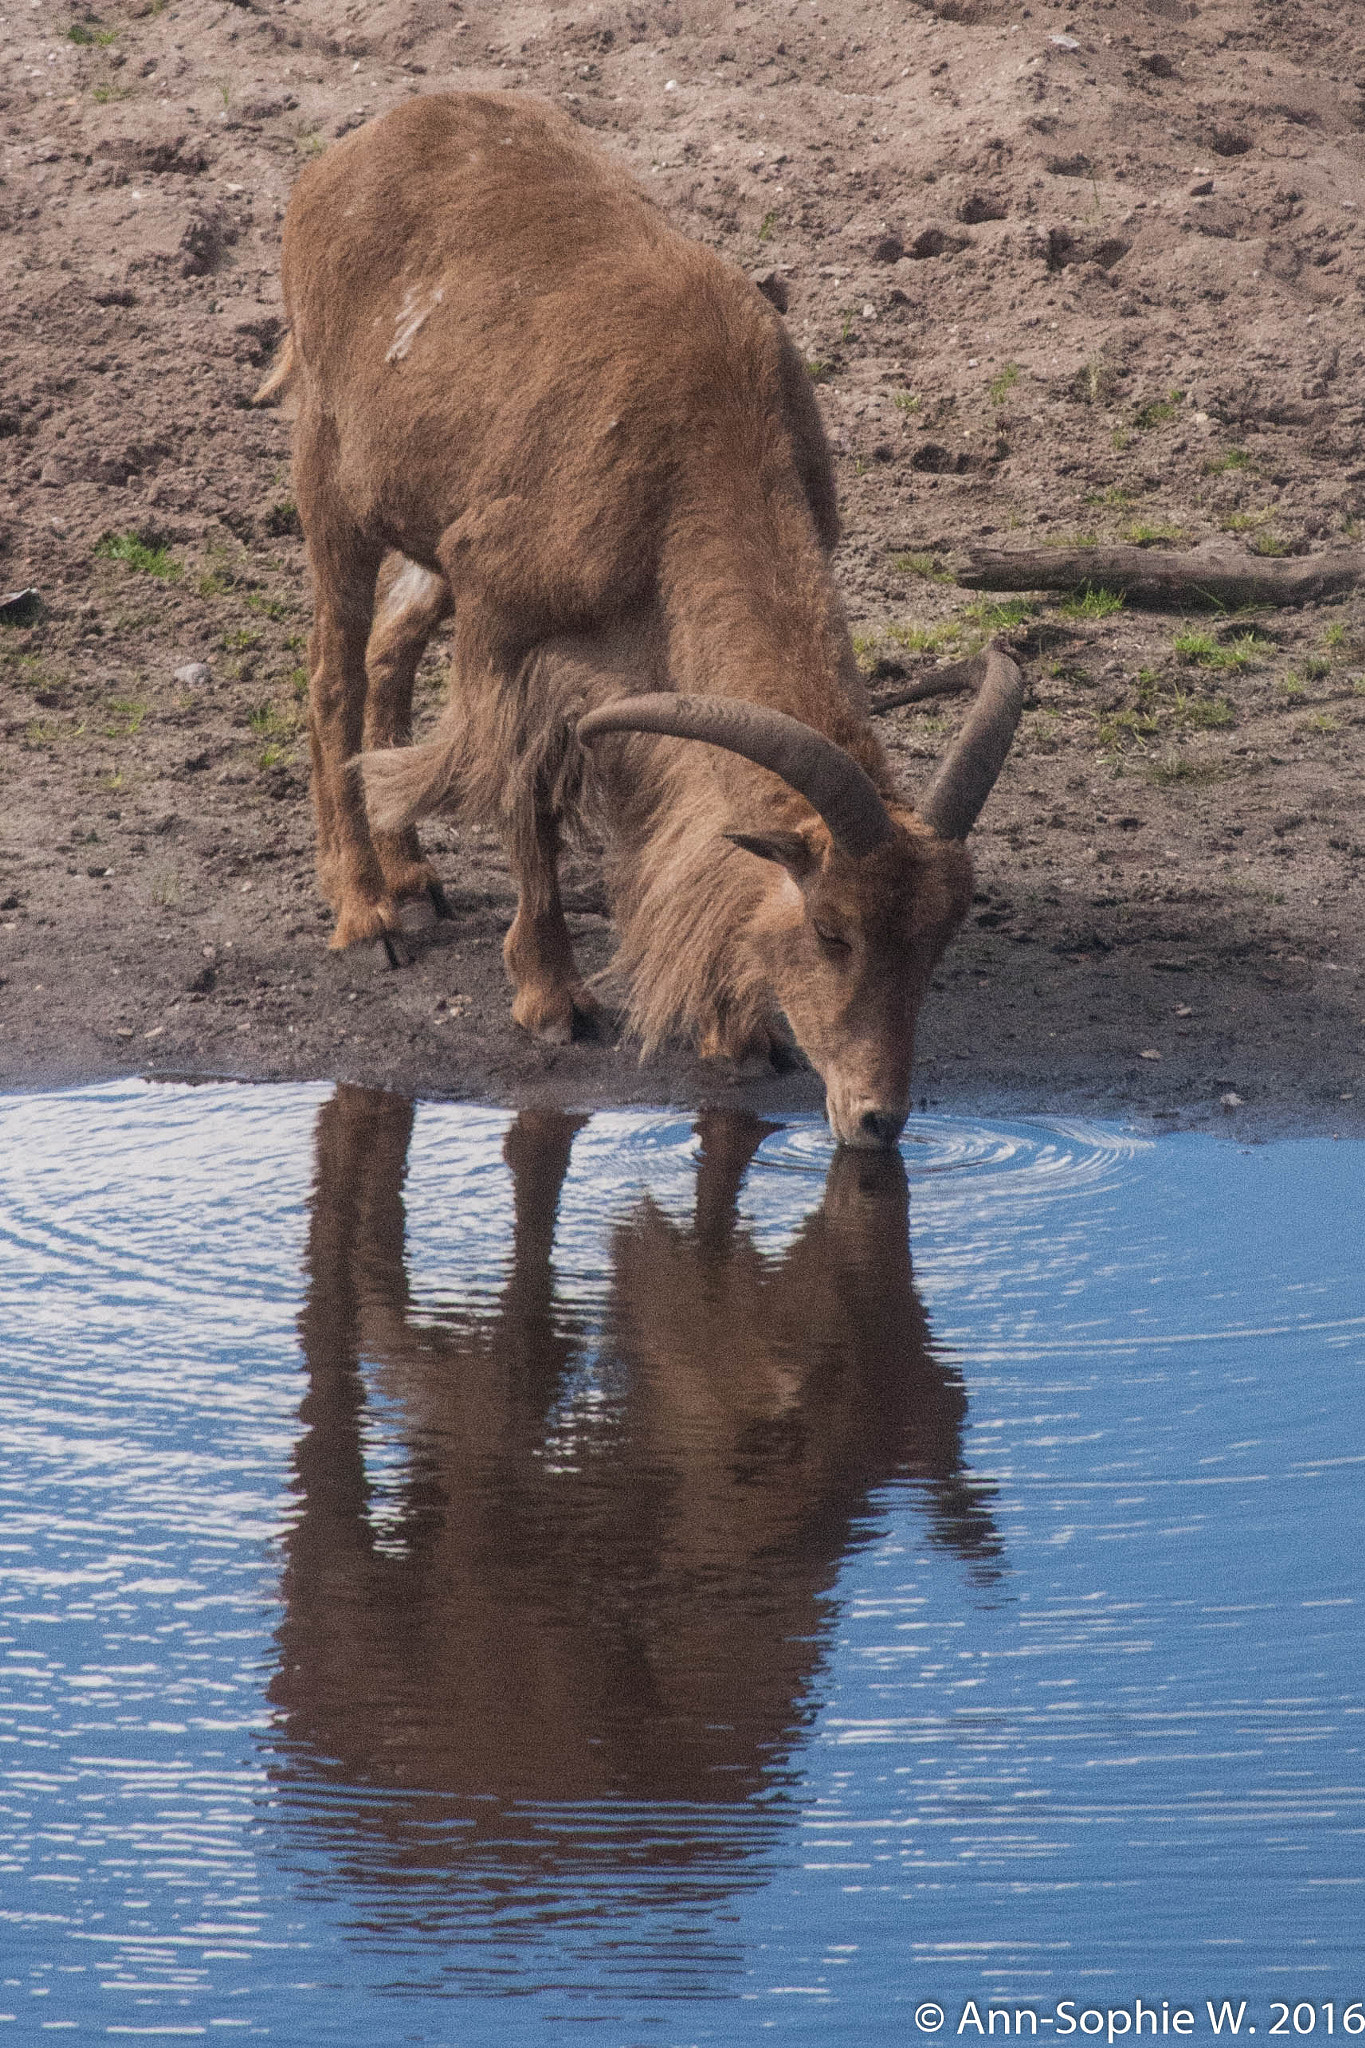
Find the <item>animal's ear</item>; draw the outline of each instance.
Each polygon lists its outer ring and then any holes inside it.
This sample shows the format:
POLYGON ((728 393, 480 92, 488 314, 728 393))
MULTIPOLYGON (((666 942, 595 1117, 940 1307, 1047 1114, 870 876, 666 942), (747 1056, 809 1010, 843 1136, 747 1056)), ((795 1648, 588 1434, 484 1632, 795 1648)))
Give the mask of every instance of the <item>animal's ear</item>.
POLYGON ((807 838, 799 832, 779 832, 752 834, 728 831, 724 836, 734 844, 759 857, 782 866, 799 884, 819 865, 819 856, 807 838))

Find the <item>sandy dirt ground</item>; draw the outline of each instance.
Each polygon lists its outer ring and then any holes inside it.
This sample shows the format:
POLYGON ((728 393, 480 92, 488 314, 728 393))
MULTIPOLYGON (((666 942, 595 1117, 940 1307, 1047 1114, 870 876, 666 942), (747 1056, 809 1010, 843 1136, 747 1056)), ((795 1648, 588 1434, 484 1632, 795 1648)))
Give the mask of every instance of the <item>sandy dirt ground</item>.
MULTIPOLYGON (((458 915, 415 933, 416 964, 395 973, 371 948, 335 955, 313 877, 303 711, 309 593, 289 474, 289 421, 247 403, 280 337, 280 222, 298 169, 340 135, 413 93, 473 87, 537 93, 572 111, 689 232, 786 294, 788 325, 812 368, 836 450, 846 530, 838 572, 876 693, 1001 633, 1012 639, 1031 685, 1018 743, 975 837, 979 894, 922 1019, 917 1099, 1360 1132, 1365 1101, 1365 598, 1235 615, 975 597, 951 580, 970 546, 1221 543, 1243 557, 1313 554, 1358 540, 1364 523, 1365 18, 1338 0, 894 0, 375 0, 347 7, 324 0, 0 0, 0 595, 29 591, 0 622, 0 1084, 19 1087, 135 1072, 350 1079, 497 1100, 745 1100, 774 1109, 817 1102, 814 1081, 713 1072, 682 1049, 642 1069, 631 1046, 542 1047, 511 1026, 499 949, 513 903, 499 847, 446 820, 426 833, 458 915)), ((909 790, 926 777, 957 711, 952 702, 885 711, 881 725, 909 790)), ((571 921, 584 965, 604 965, 612 938, 592 861, 569 870, 571 921)), ((418 683, 423 718, 441 701, 439 644, 418 683)))

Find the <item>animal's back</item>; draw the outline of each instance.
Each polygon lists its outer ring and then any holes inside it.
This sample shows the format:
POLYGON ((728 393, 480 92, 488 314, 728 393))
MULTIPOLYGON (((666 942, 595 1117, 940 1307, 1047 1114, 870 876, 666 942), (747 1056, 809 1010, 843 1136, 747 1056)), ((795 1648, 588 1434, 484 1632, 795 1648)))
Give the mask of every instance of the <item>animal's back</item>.
POLYGON ((715 457, 764 488, 764 476, 797 475, 826 548, 838 532, 828 454, 808 378, 776 315, 739 270, 669 228, 652 202, 560 113, 518 95, 473 93, 416 98, 342 143, 302 176, 286 222, 283 283, 306 403, 324 408, 336 431, 338 481, 358 522, 427 563, 440 536, 462 519, 470 552, 495 578, 504 537, 524 551, 528 529, 547 536, 538 582, 567 579, 565 618, 591 619, 608 587, 627 600, 640 592, 620 587, 657 555, 658 525, 677 502, 679 462, 715 457))

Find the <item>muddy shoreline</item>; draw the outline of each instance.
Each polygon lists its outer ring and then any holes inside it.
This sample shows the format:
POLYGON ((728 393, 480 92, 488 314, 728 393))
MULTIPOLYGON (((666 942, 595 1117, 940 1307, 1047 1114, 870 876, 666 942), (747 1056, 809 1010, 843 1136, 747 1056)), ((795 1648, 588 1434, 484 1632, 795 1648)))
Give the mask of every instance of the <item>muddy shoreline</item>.
MULTIPOLYGON (((197 917, 191 930, 134 926, 108 944, 101 969, 34 949, 27 970, 49 978, 31 993, 29 1033, 9 1029, 0 1061, 0 1087, 10 1090, 67 1087, 125 1077, 258 1081, 349 1081, 429 1098, 595 1109, 620 1104, 744 1106, 766 1116, 819 1112, 823 1095, 817 1077, 705 1064, 680 1047, 641 1064, 629 1042, 545 1047, 511 1025, 499 946, 511 899, 471 912, 455 889, 457 917, 450 925, 413 920, 410 967, 391 971, 378 947, 340 957, 326 951, 324 930, 271 937, 268 919, 245 918, 229 896, 197 917)), ((1207 1128, 1252 1136, 1365 1133, 1355 977, 1335 963, 1284 963, 1278 975, 1257 964, 1266 952, 1229 960, 1229 939, 1212 912, 1174 933, 1169 915, 1156 920, 1160 936, 1128 936, 1122 951, 1077 957, 1059 920, 1001 938, 970 926, 946 963, 921 1020, 914 1107, 984 1115, 1079 1114, 1167 1128, 1207 1128)), ((598 912, 573 914, 580 957, 606 961, 610 929, 598 912)), ((307 862, 301 859, 297 887, 308 888, 307 862)))

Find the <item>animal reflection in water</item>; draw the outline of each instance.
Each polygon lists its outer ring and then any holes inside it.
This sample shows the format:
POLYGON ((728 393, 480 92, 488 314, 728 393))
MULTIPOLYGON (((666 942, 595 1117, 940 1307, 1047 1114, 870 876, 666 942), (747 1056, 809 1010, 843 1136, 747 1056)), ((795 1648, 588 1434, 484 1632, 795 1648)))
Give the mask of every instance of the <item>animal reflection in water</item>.
MULTIPOLYGON (((963 1384, 933 1352, 910 1270, 905 1172, 898 1153, 836 1152, 820 1204, 785 1252, 763 1256, 736 1215, 742 1181, 768 1126, 741 1114, 703 1114, 692 1221, 678 1225, 646 1195, 609 1236, 610 1294, 605 1319, 558 1293, 552 1259, 559 1198, 580 1118, 527 1110, 508 1129, 504 1150, 516 1197, 511 1273, 497 1306, 415 1314, 404 1264, 403 1180, 414 1108, 397 1096, 343 1086, 320 1113, 302 1341, 308 1378, 275 1682, 277 1781, 412 1792, 458 1826, 444 1837, 446 1857, 493 1846, 514 1861, 517 1805, 600 1800, 737 1804, 771 1782, 810 1716, 842 1558, 873 1529, 869 1496, 893 1478, 916 1479, 933 1538, 956 1549, 976 1577, 994 1577, 1000 1548, 987 1505, 962 1474, 963 1384), (363 1449, 367 1393, 400 1436, 406 1464, 385 1522, 372 1518, 363 1449), (572 1398, 596 1354, 596 1402, 572 1398)), ((394 1851, 403 1828, 401 1796, 369 1819, 394 1851)), ((676 1830, 656 1853, 687 1859, 676 1830)), ((535 1835, 541 1858, 550 1852, 542 1813, 535 1835)))

